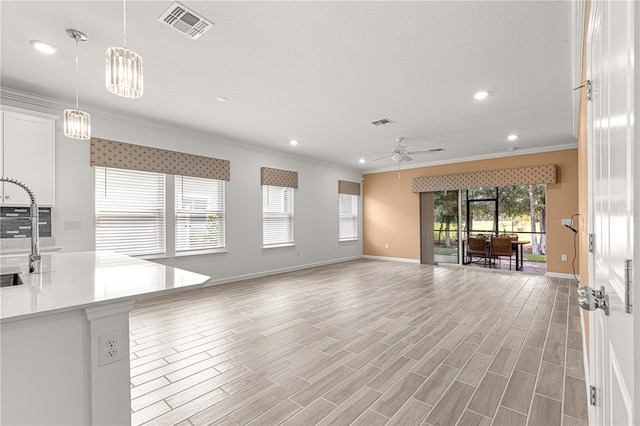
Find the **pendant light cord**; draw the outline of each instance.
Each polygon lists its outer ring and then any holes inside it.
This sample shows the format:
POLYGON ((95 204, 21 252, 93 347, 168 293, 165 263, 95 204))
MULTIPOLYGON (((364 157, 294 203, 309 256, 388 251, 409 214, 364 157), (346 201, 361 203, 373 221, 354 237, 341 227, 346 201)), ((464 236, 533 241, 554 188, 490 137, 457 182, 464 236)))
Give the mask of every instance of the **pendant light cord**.
POLYGON ((75 45, 76 55, 76 71, 75 82, 76 102, 76 110, 80 109, 79 108, 78 95, 79 88, 78 90, 79 64, 78 44, 78 40, 79 36, 75 35, 77 36, 74 36, 76 47, 75 45))
POLYGON ((126 0, 123 0, 123 46, 126 50, 126 0))

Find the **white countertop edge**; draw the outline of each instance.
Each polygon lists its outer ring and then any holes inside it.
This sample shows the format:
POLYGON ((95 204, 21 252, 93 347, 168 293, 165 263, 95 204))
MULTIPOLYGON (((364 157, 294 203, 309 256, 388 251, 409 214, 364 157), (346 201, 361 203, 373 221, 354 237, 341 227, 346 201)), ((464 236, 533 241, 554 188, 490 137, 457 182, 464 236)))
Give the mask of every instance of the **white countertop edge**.
MULTIPOLYGON (((206 275, 110 252, 73 252, 69 253, 43 253, 41 274, 20 273, 24 284, 17 286, 0 288, 0 324, 93 307, 198 289, 210 283, 211 277, 206 275), (162 280, 164 276, 174 277, 179 281, 169 283, 162 280), (113 288, 107 283, 111 279, 116 280, 113 288), (133 277, 127 280, 128 273, 133 273, 133 277), (155 281, 154 276, 159 276, 161 281, 155 281), (141 277, 141 281, 137 281, 136 274, 141 277), (124 283, 126 287, 117 287, 124 283), (126 286, 129 281, 132 287, 126 286)), ((25 272, 28 268, 28 260, 26 256, 18 255, 0 256, 0 268, 4 270, 18 269, 25 272)))
MULTIPOLYGON (((30 248, 16 248, 8 249, 4 248, 0 250, 0 256, 9 255, 18 255, 23 254, 27 255, 31 253, 30 248)), ((46 246, 44 247, 40 247, 40 253, 48 253, 59 252, 64 248, 61 246, 46 246)))
POLYGON ((202 283, 183 287, 160 290, 155 292, 136 295, 125 296, 104 301, 92 302, 71 306, 56 308, 49 310, 23 314, 14 316, 7 318, 0 318, 0 324, 8 323, 50 315, 79 310, 83 310, 87 308, 106 305, 132 300, 138 300, 156 297, 169 294, 193 290, 210 286, 211 277, 202 283))

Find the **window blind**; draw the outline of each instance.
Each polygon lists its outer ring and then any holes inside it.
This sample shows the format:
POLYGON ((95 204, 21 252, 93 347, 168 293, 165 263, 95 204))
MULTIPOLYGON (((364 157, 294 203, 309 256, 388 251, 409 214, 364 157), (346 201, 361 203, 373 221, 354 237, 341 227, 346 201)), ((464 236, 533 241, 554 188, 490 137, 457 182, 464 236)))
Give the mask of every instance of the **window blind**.
POLYGON ((175 204, 176 224, 175 228, 176 242, 176 252, 221 248, 225 247, 225 184, 223 180, 219 180, 182 176, 175 176, 175 204))
POLYGON ((96 240, 96 250, 108 250, 131 255, 140 255, 161 254, 165 252, 165 179, 163 174, 158 173, 96 167, 95 192, 96 240))
POLYGON ((294 244, 294 195, 293 188, 276 186, 263 185, 263 247, 294 244))
POLYGON ((357 239, 358 219, 358 200, 356 195, 346 194, 342 193, 338 195, 339 197, 339 240, 357 239))

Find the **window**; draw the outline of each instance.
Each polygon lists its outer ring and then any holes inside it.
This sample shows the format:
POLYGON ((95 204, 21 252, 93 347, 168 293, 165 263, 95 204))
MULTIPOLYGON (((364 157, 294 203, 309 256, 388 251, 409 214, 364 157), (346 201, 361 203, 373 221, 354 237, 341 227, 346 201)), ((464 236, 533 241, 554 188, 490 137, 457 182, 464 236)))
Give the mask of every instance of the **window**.
POLYGON ((95 200, 96 222, 96 250, 108 250, 131 255, 165 254, 165 174, 148 172, 96 167, 96 190, 95 200))
POLYGON ((177 253, 186 253, 197 250, 223 249, 225 245, 225 181, 212 179, 167 175, 159 173, 96 167, 95 207, 96 211, 96 250, 109 250, 130 255, 160 255, 173 256, 177 253), (175 235, 175 246, 166 246, 172 243, 172 239, 167 240, 165 235, 175 235), (175 217, 172 213, 175 207, 175 217))
POLYGON ((221 180, 182 176, 175 176, 175 219, 176 252, 224 248, 225 244, 225 221, 224 217, 225 209, 225 182, 221 180))
POLYGON ((275 186, 263 185, 263 247, 287 245, 293 245, 294 241, 294 195, 293 188, 275 186))
POLYGON ((339 194, 339 239, 340 241, 357 239, 358 233, 357 231, 358 227, 358 196, 349 194, 339 194))

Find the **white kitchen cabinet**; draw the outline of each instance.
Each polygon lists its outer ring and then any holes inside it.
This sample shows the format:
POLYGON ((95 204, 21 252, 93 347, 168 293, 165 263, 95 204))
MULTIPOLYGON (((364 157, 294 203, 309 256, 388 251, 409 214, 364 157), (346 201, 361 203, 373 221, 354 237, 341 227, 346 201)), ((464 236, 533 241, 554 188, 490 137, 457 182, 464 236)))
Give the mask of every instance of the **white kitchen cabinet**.
MULTIPOLYGON (((55 116, 13 109, 9 110, 3 109, 0 145, 0 171, 2 176, 19 180, 28 186, 35 192, 39 206, 54 206, 55 199, 55 116)), ((30 200, 27 194, 22 188, 10 183, 4 183, 1 188, 2 204, 7 205, 30 205, 30 200)))

